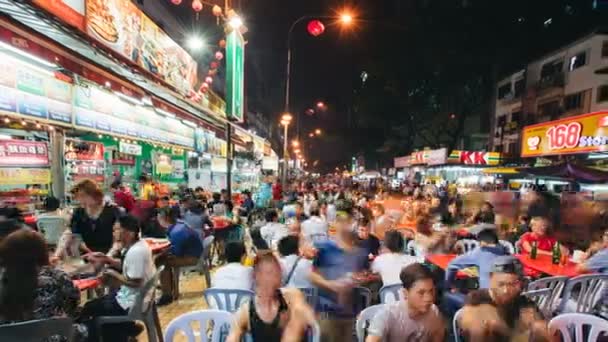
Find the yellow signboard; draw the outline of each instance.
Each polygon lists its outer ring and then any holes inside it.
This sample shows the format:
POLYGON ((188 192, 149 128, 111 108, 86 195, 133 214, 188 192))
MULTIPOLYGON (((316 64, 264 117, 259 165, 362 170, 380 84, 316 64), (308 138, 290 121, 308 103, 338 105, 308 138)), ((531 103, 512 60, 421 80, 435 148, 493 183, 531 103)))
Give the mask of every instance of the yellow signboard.
POLYGON ((552 155, 586 153, 608 151, 608 111, 591 113, 524 127, 522 135, 522 157, 534 157, 552 155))
POLYGON ((49 184, 51 179, 50 171, 49 169, 27 168, 0 168, 0 185, 11 185, 44 184, 49 184))

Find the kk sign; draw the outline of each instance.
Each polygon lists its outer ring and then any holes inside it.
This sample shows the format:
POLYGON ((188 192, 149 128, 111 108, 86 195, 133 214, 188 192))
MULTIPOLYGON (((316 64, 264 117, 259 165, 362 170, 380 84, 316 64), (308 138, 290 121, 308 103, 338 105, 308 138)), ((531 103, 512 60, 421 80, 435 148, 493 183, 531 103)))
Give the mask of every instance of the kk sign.
POLYGON ((229 117, 239 122, 243 122, 244 104, 244 40, 241 34, 238 30, 234 30, 227 35, 226 56, 227 79, 226 82, 226 102, 227 100, 226 112, 229 117))
POLYGON ((472 151, 467 151, 453 150, 450 155, 448 159, 449 163, 469 165, 498 165, 501 157, 499 152, 494 152, 472 151))

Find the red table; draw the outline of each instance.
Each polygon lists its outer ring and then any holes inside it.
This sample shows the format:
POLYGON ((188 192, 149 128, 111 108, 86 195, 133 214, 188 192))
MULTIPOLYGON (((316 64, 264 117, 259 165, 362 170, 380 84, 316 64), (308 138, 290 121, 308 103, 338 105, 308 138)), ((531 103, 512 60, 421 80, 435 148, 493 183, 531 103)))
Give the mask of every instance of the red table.
POLYGON ((542 273, 547 274, 553 276, 562 276, 573 277, 581 274, 577 269, 577 264, 570 261, 564 265, 554 265, 552 262, 552 257, 548 255, 537 255, 537 259, 532 259, 527 255, 515 255, 522 263, 526 267, 542 273))
MULTIPOLYGON (((453 254, 435 254, 433 255, 427 255, 425 258, 427 261, 435 265, 444 270, 448 269, 448 264, 455 258, 459 255, 453 254)), ((472 273, 465 270, 459 270, 457 273, 457 278, 477 277, 472 273)))
POLYGON ((156 253, 170 246, 171 242, 167 239, 162 239, 146 238, 144 239, 150 248, 152 252, 152 253, 156 253))
POLYGON ((101 280, 98 278, 88 278, 86 279, 77 279, 73 280, 73 284, 81 291, 83 291, 93 289, 97 287, 101 284, 101 280))

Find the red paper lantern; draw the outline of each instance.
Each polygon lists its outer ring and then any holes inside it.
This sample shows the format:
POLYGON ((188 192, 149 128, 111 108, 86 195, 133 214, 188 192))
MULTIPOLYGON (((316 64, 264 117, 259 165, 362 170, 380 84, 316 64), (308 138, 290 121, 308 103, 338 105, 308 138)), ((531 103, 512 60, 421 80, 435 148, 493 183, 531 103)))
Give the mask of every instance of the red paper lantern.
POLYGON ((212 84, 213 80, 214 79, 210 76, 207 76, 205 79, 205 83, 210 84, 212 84))
POLYGON ((192 5, 192 9, 196 12, 198 13, 199 12, 203 9, 203 5, 201 1, 199 0, 193 0, 192 5))
POLYGON ((218 17, 222 15, 222 8, 220 6, 216 5, 214 5, 212 9, 212 12, 214 16, 218 17))
POLYGON ((218 63, 216 61, 212 61, 210 64, 210 68, 213 69, 217 69, 218 67, 218 63))
POLYGON ((226 46, 226 41, 223 39, 219 41, 219 44, 220 48, 224 49, 226 46))
POLYGON ((176 5, 180 5, 182 2, 182 0, 171 0, 172 4, 176 5))
POLYGON ((318 36, 324 33, 325 28, 322 22, 318 20, 312 20, 308 23, 307 27, 308 33, 313 36, 318 36))
POLYGON ((215 54, 215 59, 220 60, 224 59, 223 58, 223 56, 222 52, 218 51, 215 54))

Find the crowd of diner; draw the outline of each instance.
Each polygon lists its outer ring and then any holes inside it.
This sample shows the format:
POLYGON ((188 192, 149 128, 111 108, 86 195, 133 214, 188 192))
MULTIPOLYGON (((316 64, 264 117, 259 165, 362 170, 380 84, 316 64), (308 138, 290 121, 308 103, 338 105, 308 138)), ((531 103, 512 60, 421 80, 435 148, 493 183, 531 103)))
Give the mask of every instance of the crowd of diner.
MULTIPOLYGON (((49 196, 44 203, 47 210, 36 218, 40 222, 56 222, 56 241, 49 241, 49 228, 26 226, 19 212, 10 206, 0 207, 0 335, 3 325, 61 317, 72 319, 75 341, 130 341, 149 329, 159 329, 154 336, 164 336, 161 327, 128 320, 100 323, 100 318, 128 316, 142 304, 153 311, 180 299, 180 276, 187 270, 195 270, 188 276, 205 278, 205 300, 209 309, 231 312, 230 329, 221 332, 221 340, 240 341, 247 335, 254 341, 298 341, 318 334, 320 341, 557 341, 550 322, 561 315, 576 312, 602 319, 608 316, 608 297, 603 295, 608 279, 608 220, 600 206, 594 206, 578 219, 586 225, 584 232, 562 224, 570 213, 542 192, 532 191, 506 206, 518 208, 505 214, 490 200, 471 201, 459 194, 456 185, 407 185, 401 193, 388 194, 382 187, 372 189, 320 180, 301 180, 283 189, 281 183, 269 181, 259 193, 231 197, 227 191, 212 194, 202 189, 183 189, 160 197, 151 180, 143 176, 137 194, 116 181, 106 195, 94 181, 85 179, 77 183, 71 191, 73 206, 62 208, 58 199, 49 196), (228 293, 228 297, 210 297, 212 293, 228 293)), ((216 334, 201 327, 201 334, 216 334)), ((64 336, 54 336, 51 340, 65 340, 64 336)))

